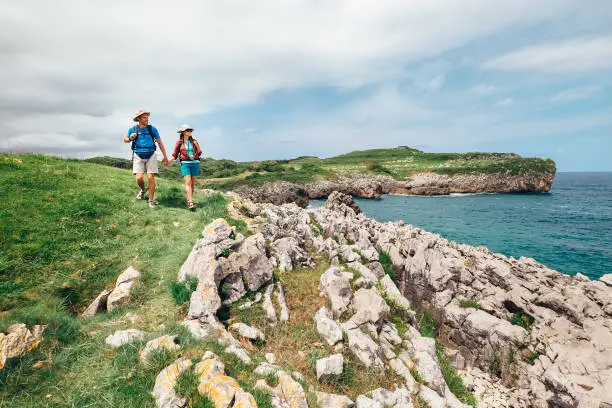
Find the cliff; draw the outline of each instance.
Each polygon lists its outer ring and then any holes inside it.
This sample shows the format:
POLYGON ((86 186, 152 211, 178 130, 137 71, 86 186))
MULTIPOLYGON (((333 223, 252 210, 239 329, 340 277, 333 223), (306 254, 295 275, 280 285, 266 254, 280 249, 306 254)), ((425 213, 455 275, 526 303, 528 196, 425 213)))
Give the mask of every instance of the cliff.
POLYGON ((325 159, 306 157, 289 160, 244 164, 244 172, 204 182, 210 187, 222 190, 234 190, 256 202, 268 202, 276 204, 294 202, 303 207, 307 205, 309 199, 326 198, 333 190, 363 198, 378 198, 383 194, 442 195, 454 193, 502 193, 547 192, 552 186, 556 170, 554 161, 547 159, 523 158, 515 154, 493 153, 426 153, 405 147, 393 149, 378 149, 352 152, 348 154, 325 159))

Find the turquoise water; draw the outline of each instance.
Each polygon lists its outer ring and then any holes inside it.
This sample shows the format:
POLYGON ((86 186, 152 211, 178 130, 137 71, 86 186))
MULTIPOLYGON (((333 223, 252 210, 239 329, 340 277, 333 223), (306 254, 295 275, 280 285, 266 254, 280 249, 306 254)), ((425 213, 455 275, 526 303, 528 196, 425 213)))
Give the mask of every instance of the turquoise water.
MULTIPOLYGON (((476 246, 483 245, 496 252, 517 258, 521 256, 531 257, 553 269, 572 275, 580 272, 595 279, 606 273, 612 273, 612 173, 558 173, 550 193, 520 194, 492 194, 458 195, 432 197, 412 196, 385 196, 380 200, 356 199, 357 203, 365 214, 372 218, 383 221, 403 220, 408 223, 439 234, 451 240, 476 246)), ((321 205, 313 201, 313 206, 321 205)))

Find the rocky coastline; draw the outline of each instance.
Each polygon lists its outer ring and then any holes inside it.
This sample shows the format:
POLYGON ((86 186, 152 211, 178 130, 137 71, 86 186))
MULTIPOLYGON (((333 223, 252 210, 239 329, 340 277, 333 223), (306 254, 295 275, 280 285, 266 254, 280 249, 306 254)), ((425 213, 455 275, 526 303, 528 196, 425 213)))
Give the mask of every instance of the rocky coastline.
POLYGON ((429 195, 447 195, 453 193, 509 193, 548 192, 553 184, 555 173, 531 173, 515 175, 508 175, 489 173, 447 175, 427 172, 414 174, 405 180, 397 180, 389 176, 381 175, 343 173, 332 179, 314 181, 303 185, 285 182, 266 183, 255 187, 244 185, 239 186, 236 190, 240 195, 254 202, 265 202, 279 205, 289 203, 294 203, 303 208, 307 207, 309 199, 319 199, 326 198, 334 191, 361 198, 379 198, 384 194, 429 195))
MULTIPOLYGON (((257 379, 254 389, 269 393, 274 408, 413 408, 521 407, 612 408, 612 273, 593 281, 582 275, 572 277, 550 269, 530 258, 511 259, 483 248, 459 244, 399 221, 382 223, 365 217, 350 196, 332 191, 324 207, 306 210, 293 203, 281 205, 252 202, 232 193, 227 215, 246 224, 241 234, 224 219, 218 219, 207 225, 177 275, 178 282, 196 280, 182 324, 195 339, 214 341, 222 347, 223 353, 202 350, 202 359, 180 357, 158 374, 153 392, 158 407, 184 407, 190 402, 176 393, 176 383, 183 372, 193 372, 198 380, 197 391, 218 407, 257 408, 254 397, 224 371, 226 356, 239 360, 257 379), (314 314, 308 316, 328 354, 317 356, 315 384, 270 352, 262 359, 250 342, 263 343, 295 318, 295 298, 276 273, 298 273, 302 269, 315 271, 322 303, 314 314), (350 395, 321 392, 316 385, 335 381, 343 372, 347 359, 351 359, 373 375, 395 378, 389 387, 353 390, 350 395), (219 313, 223 307, 234 307, 260 315, 260 320, 224 320, 219 313), (451 382, 462 381, 463 393, 451 382), (449 369, 460 376, 449 377, 449 369)), ((163 336, 148 342, 139 355, 143 363, 154 349, 181 350, 173 336, 163 336)), ((130 329, 116 332, 105 341, 113 347, 148 338, 146 334, 130 329)), ((300 351, 311 344, 286 344, 300 351)))

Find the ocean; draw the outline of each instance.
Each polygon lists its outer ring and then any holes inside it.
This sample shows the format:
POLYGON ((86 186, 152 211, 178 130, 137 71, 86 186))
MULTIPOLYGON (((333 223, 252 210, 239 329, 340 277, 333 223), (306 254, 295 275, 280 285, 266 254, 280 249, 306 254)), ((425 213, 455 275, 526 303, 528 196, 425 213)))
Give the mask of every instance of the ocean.
MULTIPOLYGON (((356 202, 367 216, 380 221, 390 221, 401 220, 459 243, 487 247, 492 251, 517 258, 524 256, 533 258, 551 268, 570 275, 580 272, 594 279, 612 271, 612 173, 557 173, 551 191, 547 193, 507 194, 459 194, 447 196, 410 196, 386 195, 379 200, 357 198, 356 202)), ((310 200, 313 207, 322 205, 323 200, 310 200)))

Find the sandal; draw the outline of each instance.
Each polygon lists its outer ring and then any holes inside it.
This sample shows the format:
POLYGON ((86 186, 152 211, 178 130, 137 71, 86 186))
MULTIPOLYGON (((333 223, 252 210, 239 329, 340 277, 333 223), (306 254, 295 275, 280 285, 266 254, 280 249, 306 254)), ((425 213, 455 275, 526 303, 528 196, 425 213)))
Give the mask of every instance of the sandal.
POLYGON ((191 210, 195 209, 195 203, 192 201, 187 201, 187 203, 188 209, 192 209, 191 210))

